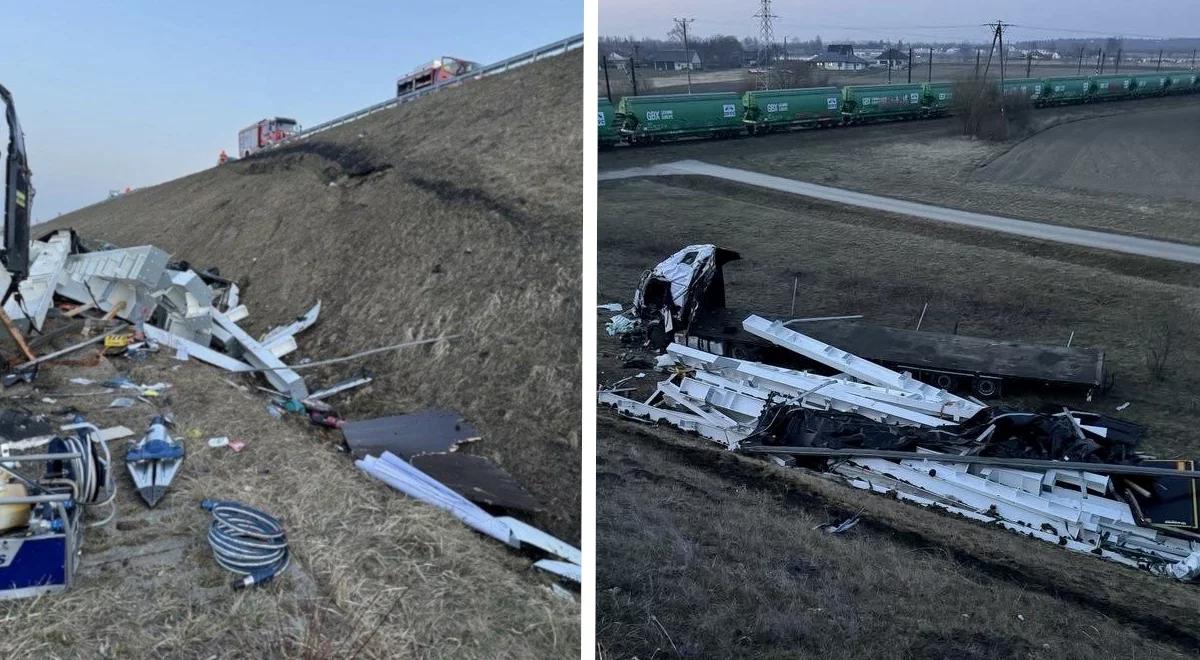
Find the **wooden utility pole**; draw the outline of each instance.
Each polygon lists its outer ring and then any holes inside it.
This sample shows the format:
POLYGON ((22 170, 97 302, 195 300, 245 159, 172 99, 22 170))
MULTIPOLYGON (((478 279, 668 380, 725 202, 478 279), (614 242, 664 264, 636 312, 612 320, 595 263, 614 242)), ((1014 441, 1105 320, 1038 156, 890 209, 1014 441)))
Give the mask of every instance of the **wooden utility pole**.
POLYGON ((1081 75, 1082 71, 1082 63, 1084 55, 1084 47, 1081 46, 1080 49, 1078 61, 1077 75, 1081 75))
POLYGON ((892 82, 892 60, 890 50, 892 49, 889 47, 885 48, 884 55, 887 60, 888 70, 888 83, 891 84, 892 82))
POLYGON ((980 70, 981 56, 981 52, 978 48, 976 54, 975 71, 974 76, 977 80, 979 78, 980 70))
POLYGON ((927 81, 930 82, 932 81, 933 54, 933 47, 930 47, 929 50, 928 73, 928 77, 927 81))
POLYGON ((687 93, 692 94, 691 80, 692 60, 688 38, 688 24, 695 21, 690 18, 675 18, 674 20, 677 26, 681 29, 684 48, 684 56, 687 75, 687 93))
POLYGON ((1163 58, 1163 50, 1160 49, 1157 66, 1156 68, 1156 72, 1161 70, 1161 66, 1163 58))
POLYGON ((1097 64, 1097 74, 1103 74, 1104 59, 1103 54, 1103 49, 1098 51, 1097 64))
POLYGON ((1115 59, 1114 66, 1114 73, 1119 73, 1121 60, 1122 59, 1123 49, 1119 48, 1115 59))
POLYGON ((634 44, 634 54, 630 61, 630 71, 632 82, 634 96, 638 96, 638 88, 636 75, 637 61, 639 53, 639 44, 634 44))
POLYGON ((602 62, 603 66, 606 89, 606 97, 611 103, 612 97, 607 60, 607 56, 602 56, 602 62))
POLYGON ((1027 67, 1026 78, 1031 78, 1031 70, 1033 53, 1030 51, 1027 56, 1027 67))
POLYGON ((908 67, 907 82, 911 84, 912 82, 913 49, 910 46, 908 53, 908 67))

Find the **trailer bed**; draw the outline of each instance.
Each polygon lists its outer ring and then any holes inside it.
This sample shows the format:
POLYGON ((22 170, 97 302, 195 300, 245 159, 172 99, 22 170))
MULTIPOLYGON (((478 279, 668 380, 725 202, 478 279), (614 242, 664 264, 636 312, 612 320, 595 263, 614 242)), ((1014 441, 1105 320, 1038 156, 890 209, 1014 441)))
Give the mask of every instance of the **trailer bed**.
MULTIPOLYGON (((1104 350, 1092 348, 1070 348, 932 332, 925 332, 888 327, 861 322, 835 321, 818 321, 794 324, 789 327, 821 341, 869 360, 893 367, 939 374, 1026 381, 1091 389, 1104 386, 1104 350)), ((687 335, 698 339, 723 342, 725 355, 733 355, 731 347, 738 345, 763 352, 764 359, 778 348, 742 329, 741 322, 749 313, 723 308, 702 313, 689 327, 687 335)))

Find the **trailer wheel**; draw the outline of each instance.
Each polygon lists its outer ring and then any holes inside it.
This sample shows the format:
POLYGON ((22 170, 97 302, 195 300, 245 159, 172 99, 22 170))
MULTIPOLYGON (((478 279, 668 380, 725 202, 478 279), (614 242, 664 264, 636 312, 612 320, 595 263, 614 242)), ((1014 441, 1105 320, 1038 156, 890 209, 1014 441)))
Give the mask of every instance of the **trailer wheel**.
POLYGON ((759 362, 761 357, 759 349, 738 344, 734 344, 730 350, 730 357, 740 360, 752 361, 759 362))
POLYGON ((936 374, 934 381, 935 386, 943 390, 952 391, 956 388, 957 383, 955 378, 948 374, 936 374))
POLYGON ((973 381, 972 388, 975 394, 981 398, 989 398, 998 396, 999 392, 999 382, 993 379, 981 378, 977 378, 973 381))

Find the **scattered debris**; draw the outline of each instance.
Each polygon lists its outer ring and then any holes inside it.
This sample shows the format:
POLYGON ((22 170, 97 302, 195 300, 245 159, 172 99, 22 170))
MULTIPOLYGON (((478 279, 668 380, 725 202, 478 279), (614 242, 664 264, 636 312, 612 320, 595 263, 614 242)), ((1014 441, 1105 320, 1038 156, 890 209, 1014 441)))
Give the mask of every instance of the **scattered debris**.
POLYGON ((134 399, 126 397, 118 397, 111 402, 109 406, 111 408, 128 408, 133 406, 136 402, 134 399))
POLYGON ((163 418, 157 415, 152 420, 145 436, 139 441, 131 444, 125 458, 126 464, 138 493, 150 508, 154 508, 161 500, 181 465, 185 456, 185 448, 181 441, 170 436, 163 418))
MULTIPOLYGON (((670 344, 657 365, 669 375, 646 401, 634 401, 602 388, 597 399, 629 417, 669 425, 708 438, 729 449, 770 456, 790 456, 799 463, 835 474, 851 485, 997 525, 1078 551, 1182 579, 1200 577, 1200 519, 1194 479, 1200 477, 1190 461, 1150 461, 1136 450, 1146 429, 1127 421, 1059 406, 1031 411, 992 406, 956 395, 752 314, 742 322, 746 331, 837 372, 829 376, 715 355, 680 344, 670 344)), ((857 515, 840 523, 820 526, 831 533, 844 532, 858 523, 857 515)))
POLYGON ((425 453, 410 458, 411 465, 472 501, 480 504, 521 511, 534 512, 542 510, 540 504, 508 473, 487 458, 455 452, 451 453, 425 453))
POLYGON ((814 529, 819 529, 831 534, 838 534, 846 532, 856 526, 860 520, 861 513, 852 516, 839 523, 824 523, 816 526, 814 529))
POLYGON ((611 312, 621 312, 624 308, 623 304, 617 303, 609 303, 605 304, 598 305, 598 309, 611 312))
MULTIPOLYGON (((0 564, 0 599, 22 598, 66 590, 73 585, 84 528, 106 525, 115 515, 116 484, 112 475, 109 449, 96 427, 78 417, 63 435, 27 436, 0 444, 5 459, 0 482, 0 545, 5 559, 0 564), (98 520, 88 520, 99 507, 108 507, 109 513, 98 520)), ((44 420, 32 419, 27 427, 50 432, 44 420)), ((6 411, 2 416, 7 422, 22 416, 6 411)))
POLYGON ((1122 411, 1129 407, 1132 403, 1127 401, 1119 405, 1114 408, 1118 411, 1122 411))
POLYGON ((287 568, 290 562, 289 548, 284 528, 279 520, 261 511, 233 501, 203 500, 200 506, 214 516, 207 537, 217 563, 227 570, 242 576, 231 583, 232 588, 236 590, 255 585, 267 584, 287 568))
POLYGON ((230 443, 230 439, 226 436, 221 436, 210 438, 207 442, 208 446, 212 448, 218 448, 228 446, 230 443))
POLYGON ((341 425, 343 435, 353 457, 360 458, 370 454, 378 455, 386 451, 406 459, 420 454, 452 452, 461 443, 479 440, 479 434, 472 425, 464 421, 459 413, 451 410, 438 410, 434 409, 410 414, 347 422, 341 425))
POLYGON ((477 531, 515 548, 530 546, 555 554, 566 561, 540 559, 535 566, 576 582, 582 581, 578 549, 511 518, 497 518, 394 454, 385 450, 379 457, 369 455, 355 462, 365 473, 414 498, 448 511, 477 531))

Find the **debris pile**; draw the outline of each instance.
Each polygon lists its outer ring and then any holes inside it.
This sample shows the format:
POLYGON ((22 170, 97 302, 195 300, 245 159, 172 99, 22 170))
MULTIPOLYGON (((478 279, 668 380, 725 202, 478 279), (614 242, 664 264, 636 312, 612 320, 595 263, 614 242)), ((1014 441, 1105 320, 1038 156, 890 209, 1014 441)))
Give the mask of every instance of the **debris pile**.
MULTIPOLYGON (((30 243, 31 272, 18 286, 3 308, 17 330, 44 333, 47 317, 56 296, 79 304, 63 316, 70 318, 94 310, 107 320, 116 318, 138 327, 148 342, 173 349, 180 360, 192 357, 234 372, 260 372, 278 394, 301 401, 310 394, 303 378, 279 359, 298 348, 293 336, 315 323, 320 311, 320 302, 290 324, 275 328, 256 340, 236 324, 250 315, 246 306, 240 303, 238 285, 213 271, 198 273, 184 263, 171 263, 167 252, 152 246, 87 251, 73 230, 59 230, 30 243)), ((38 359, 27 353, 29 361, 17 367, 18 372, 31 368, 52 356, 38 359)), ((137 343, 127 348, 136 351, 137 343)), ((0 282, 7 291, 8 282, 0 282)))
POLYGON ((657 362, 669 375, 644 402, 602 388, 598 400, 632 418, 673 426, 715 441, 730 450, 770 455, 782 464, 799 462, 837 476, 855 487, 946 510, 1083 552, 1181 579, 1200 577, 1200 524, 1195 515, 1196 500, 1191 462, 1152 462, 1136 450, 1145 429, 1112 417, 1054 406, 1035 412, 986 405, 977 399, 960 397, 787 328, 784 324, 752 315, 743 321, 743 330, 837 372, 829 376, 715 355, 673 342, 657 362))
MULTIPOLYGON (((540 505, 514 478, 490 460, 453 451, 459 443, 479 438, 473 427, 452 411, 435 411, 358 421, 343 419, 325 399, 374 381, 366 369, 327 387, 312 390, 297 370, 348 361, 453 337, 414 340, 331 359, 285 364, 281 359, 297 350, 296 335, 318 322, 320 301, 296 318, 255 338, 237 324, 250 314, 239 298, 239 286, 213 270, 198 272, 154 246, 87 250, 72 230, 61 230, 30 242, 30 276, 14 283, 0 319, 26 359, 6 373, 5 384, 34 383, 40 366, 78 364, 63 357, 104 340, 92 366, 107 354, 138 360, 167 348, 178 361, 194 358, 233 373, 261 375, 266 380, 267 412, 278 421, 290 414, 304 415, 311 425, 341 430, 362 471, 417 499, 450 510, 480 532, 497 537, 514 548, 533 548, 553 556, 533 564, 560 578, 580 582, 580 551, 514 518, 492 512, 541 511, 540 505), (89 339, 38 357, 32 351, 40 344, 82 329, 89 339)), ((125 426, 101 430, 79 417, 56 434, 47 420, 0 412, 0 598, 24 597, 71 587, 86 527, 106 524, 115 517, 117 484, 108 441, 133 434, 125 426), (103 519, 90 513, 98 507, 110 507, 103 519), (3 552, 16 559, 4 564, 3 552)), ((172 480, 185 470, 186 443, 204 441, 199 428, 176 438, 167 404, 153 400, 171 383, 140 384, 123 375, 100 382, 79 375, 69 379, 76 386, 100 385, 97 391, 54 394, 65 397, 120 394, 106 409, 127 409, 141 402, 157 409, 144 437, 130 443, 122 457, 134 488, 148 507, 171 506, 165 496, 172 480)), ((217 564, 240 575, 233 588, 265 584, 288 568, 290 553, 282 521, 236 502, 206 500, 201 504, 214 515, 208 538, 217 564)), ((245 444, 226 435, 207 439, 208 446, 240 452, 245 444)), ((250 387, 226 380, 249 397, 250 387)))
POLYGON ((347 423, 342 426, 342 433, 358 467, 367 474, 403 493, 449 512, 477 531, 518 549, 531 547, 560 559, 539 559, 533 566, 577 583, 581 582, 581 557, 578 549, 512 517, 494 515, 483 508, 532 512, 540 509, 538 503, 502 468, 486 458, 457 452, 459 444, 479 440, 476 429, 451 410, 429 410, 412 414, 392 416, 347 423))

